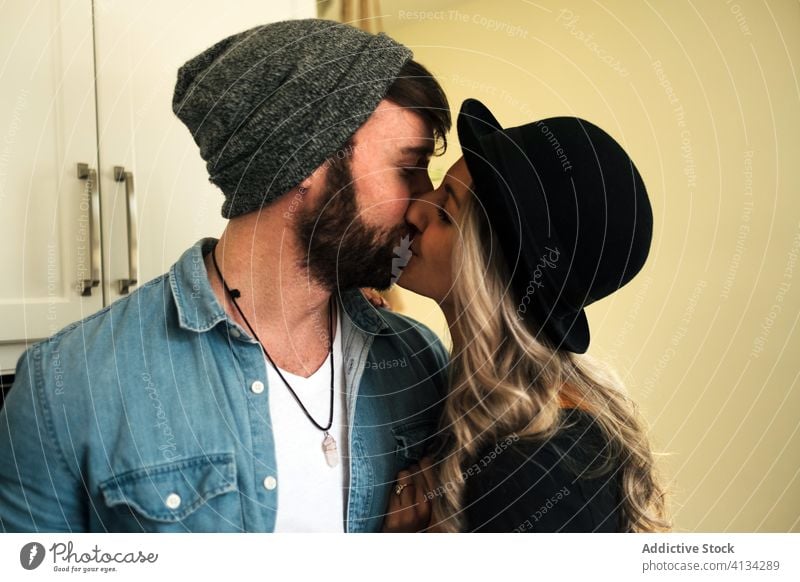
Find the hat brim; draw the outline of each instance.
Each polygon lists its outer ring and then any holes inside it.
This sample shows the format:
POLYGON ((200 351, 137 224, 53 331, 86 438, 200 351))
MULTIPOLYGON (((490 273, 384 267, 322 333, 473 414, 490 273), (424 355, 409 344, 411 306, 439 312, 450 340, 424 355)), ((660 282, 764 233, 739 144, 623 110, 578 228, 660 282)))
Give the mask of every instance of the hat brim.
POLYGON ((569 317, 561 318, 549 317, 544 325, 545 329, 549 331, 548 337, 550 337, 552 341, 556 341, 555 348, 567 350, 576 353, 581 354, 587 351, 590 341, 590 332, 587 317, 583 308, 578 313, 572 312, 569 317))
MULTIPOLYGON (((493 147, 489 136, 503 131, 503 128, 488 108, 477 99, 468 99, 462 104, 457 121, 458 136, 462 152, 474 184, 475 194, 487 210, 491 222, 491 212, 505 212, 512 216, 512 221, 520 232, 503 234, 515 236, 517 249, 522 249, 522 231, 525 227, 524 217, 519 216, 519 209, 513 198, 508 182, 503 183, 502 176, 503 163, 499 152, 493 147), (499 200, 493 194, 503 198, 499 200)), ((545 313, 551 312, 541 321, 537 321, 556 349, 563 349, 576 353, 585 353, 588 348, 590 337, 588 321, 584 309, 573 311, 560 317, 553 314, 545 303, 540 305, 545 313)), ((518 266, 517 257, 508 256, 509 268, 513 271, 518 266)), ((520 257, 522 263, 526 263, 526 257, 520 257)))

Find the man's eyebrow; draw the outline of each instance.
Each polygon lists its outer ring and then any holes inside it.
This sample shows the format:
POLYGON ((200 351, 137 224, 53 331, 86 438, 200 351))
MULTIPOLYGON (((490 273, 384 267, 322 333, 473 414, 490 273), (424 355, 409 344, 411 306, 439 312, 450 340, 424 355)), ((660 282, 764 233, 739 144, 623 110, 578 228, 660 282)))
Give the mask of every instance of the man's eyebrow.
POLYGON ((455 192, 449 183, 445 182, 444 187, 445 191, 448 195, 454 202, 457 208, 460 210, 460 205, 457 197, 456 196, 455 192))
POLYGON ((424 145, 408 146, 401 148, 401 153, 406 154, 416 154, 422 156, 428 156, 432 155, 433 151, 433 145, 423 144, 424 145))

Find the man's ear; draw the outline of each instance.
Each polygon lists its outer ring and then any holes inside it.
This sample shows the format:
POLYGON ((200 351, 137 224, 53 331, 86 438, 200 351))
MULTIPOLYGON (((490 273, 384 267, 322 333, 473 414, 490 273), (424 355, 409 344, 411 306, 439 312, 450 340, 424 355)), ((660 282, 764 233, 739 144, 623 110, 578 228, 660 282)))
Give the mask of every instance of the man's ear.
POLYGON ((312 178, 313 177, 309 176, 303 180, 299 185, 299 188, 303 191, 307 191, 311 186, 312 182, 312 178))

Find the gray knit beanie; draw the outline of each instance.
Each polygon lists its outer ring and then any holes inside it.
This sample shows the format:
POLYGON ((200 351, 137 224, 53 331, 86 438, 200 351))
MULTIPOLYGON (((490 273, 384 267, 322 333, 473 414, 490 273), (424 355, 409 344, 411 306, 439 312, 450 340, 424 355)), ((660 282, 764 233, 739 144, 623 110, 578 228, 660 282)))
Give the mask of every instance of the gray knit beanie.
POLYGON ((173 111, 190 130, 206 163, 210 180, 222 190, 226 198, 222 208, 223 217, 230 218, 261 208, 298 185, 329 157, 336 153, 374 111, 403 66, 413 56, 410 50, 382 33, 374 35, 345 24, 317 19, 278 22, 255 27, 222 40, 184 64, 179 70, 173 100, 173 111))

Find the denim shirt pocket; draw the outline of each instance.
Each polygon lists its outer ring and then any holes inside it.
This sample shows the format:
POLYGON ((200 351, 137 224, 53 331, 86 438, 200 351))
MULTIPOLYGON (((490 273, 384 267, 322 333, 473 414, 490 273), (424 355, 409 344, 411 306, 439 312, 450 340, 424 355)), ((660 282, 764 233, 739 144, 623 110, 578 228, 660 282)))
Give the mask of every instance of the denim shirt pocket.
POLYGON ((429 419, 421 419, 396 425, 392 427, 392 433, 396 442, 396 458, 401 465, 406 466, 412 463, 417 463, 424 455, 425 451, 431 444, 436 432, 436 421, 429 419))
POLYGON ((121 520, 107 529, 116 529, 115 524, 128 531, 132 528, 131 518, 138 529, 149 531, 240 531, 242 525, 240 497, 234 494, 237 490, 235 458, 232 452, 197 456, 129 471, 103 481, 99 486, 105 504, 112 511, 117 510, 108 519, 121 520))

